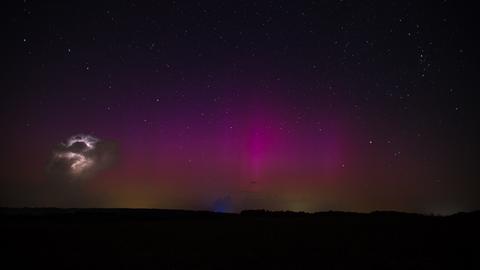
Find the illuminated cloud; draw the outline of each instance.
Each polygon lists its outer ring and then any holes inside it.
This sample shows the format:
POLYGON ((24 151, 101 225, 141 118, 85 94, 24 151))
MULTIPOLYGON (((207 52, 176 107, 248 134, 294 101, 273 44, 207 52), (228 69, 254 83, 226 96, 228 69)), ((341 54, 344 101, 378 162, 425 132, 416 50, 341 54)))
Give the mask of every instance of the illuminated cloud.
POLYGON ((117 157, 117 148, 115 144, 107 141, 103 141, 90 135, 79 134, 71 137, 65 142, 60 143, 53 151, 52 157, 48 169, 49 175, 60 178, 72 180, 91 177, 97 172, 110 166, 117 157))

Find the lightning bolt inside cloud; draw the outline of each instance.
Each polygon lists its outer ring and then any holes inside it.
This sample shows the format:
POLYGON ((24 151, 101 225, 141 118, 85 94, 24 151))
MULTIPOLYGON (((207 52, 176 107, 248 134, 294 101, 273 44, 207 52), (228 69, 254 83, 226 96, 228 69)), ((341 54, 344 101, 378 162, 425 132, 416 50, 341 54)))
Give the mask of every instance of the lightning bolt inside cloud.
POLYGON ((84 178, 91 176, 95 173, 111 164, 116 156, 116 148, 115 144, 104 141, 90 135, 81 134, 70 137, 66 142, 61 143, 54 149, 52 158, 48 168, 50 173, 53 175, 71 179, 84 178))

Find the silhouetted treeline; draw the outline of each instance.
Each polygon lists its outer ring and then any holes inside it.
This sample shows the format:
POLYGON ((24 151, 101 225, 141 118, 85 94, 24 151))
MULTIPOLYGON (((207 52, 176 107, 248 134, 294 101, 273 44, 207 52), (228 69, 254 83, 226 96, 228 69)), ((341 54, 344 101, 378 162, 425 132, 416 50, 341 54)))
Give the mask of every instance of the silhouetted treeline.
POLYGON ((143 209, 112 209, 0 208, 0 236, 4 250, 2 254, 3 265, 14 265, 16 269, 46 268, 51 269, 262 269, 465 269, 480 269, 478 261, 480 234, 480 212, 460 213, 446 217, 392 212, 355 213, 334 211, 311 213, 285 211, 247 210, 237 214, 227 214, 199 211, 143 209))

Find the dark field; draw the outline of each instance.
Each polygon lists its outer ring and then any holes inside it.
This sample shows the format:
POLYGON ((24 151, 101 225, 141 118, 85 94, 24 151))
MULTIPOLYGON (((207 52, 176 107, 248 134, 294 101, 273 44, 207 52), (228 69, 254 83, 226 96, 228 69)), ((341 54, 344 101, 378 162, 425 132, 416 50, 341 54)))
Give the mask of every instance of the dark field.
POLYGON ((6 269, 32 268, 49 269, 209 269, 437 269, 479 269, 480 252, 479 243, 480 212, 441 217, 427 216, 389 212, 378 212, 367 214, 332 212, 309 214, 282 212, 245 211, 240 214, 220 214, 205 212, 164 210, 92 209, 3 209, 1 213, 2 265, 10 265, 6 269))

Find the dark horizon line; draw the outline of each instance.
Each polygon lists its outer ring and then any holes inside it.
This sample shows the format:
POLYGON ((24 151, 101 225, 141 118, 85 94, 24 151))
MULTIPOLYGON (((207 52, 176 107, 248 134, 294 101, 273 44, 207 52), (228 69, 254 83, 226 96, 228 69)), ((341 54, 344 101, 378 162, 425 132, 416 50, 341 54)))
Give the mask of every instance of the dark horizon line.
POLYGON ((330 210, 311 212, 303 211, 281 210, 255 209, 245 209, 238 212, 234 211, 220 211, 204 210, 182 209, 154 208, 139 208, 117 207, 110 207, 106 208, 100 207, 97 208, 93 207, 0 207, 0 214, 22 215, 35 214, 76 214, 101 213, 105 214, 114 213, 135 213, 139 214, 143 213, 147 214, 162 213, 183 213, 202 214, 225 215, 252 216, 308 216, 331 215, 361 215, 365 216, 386 215, 404 215, 413 216, 436 217, 446 217, 462 215, 480 214, 480 210, 462 211, 449 214, 424 213, 393 210, 375 210, 367 212, 348 211, 336 210, 330 210))

